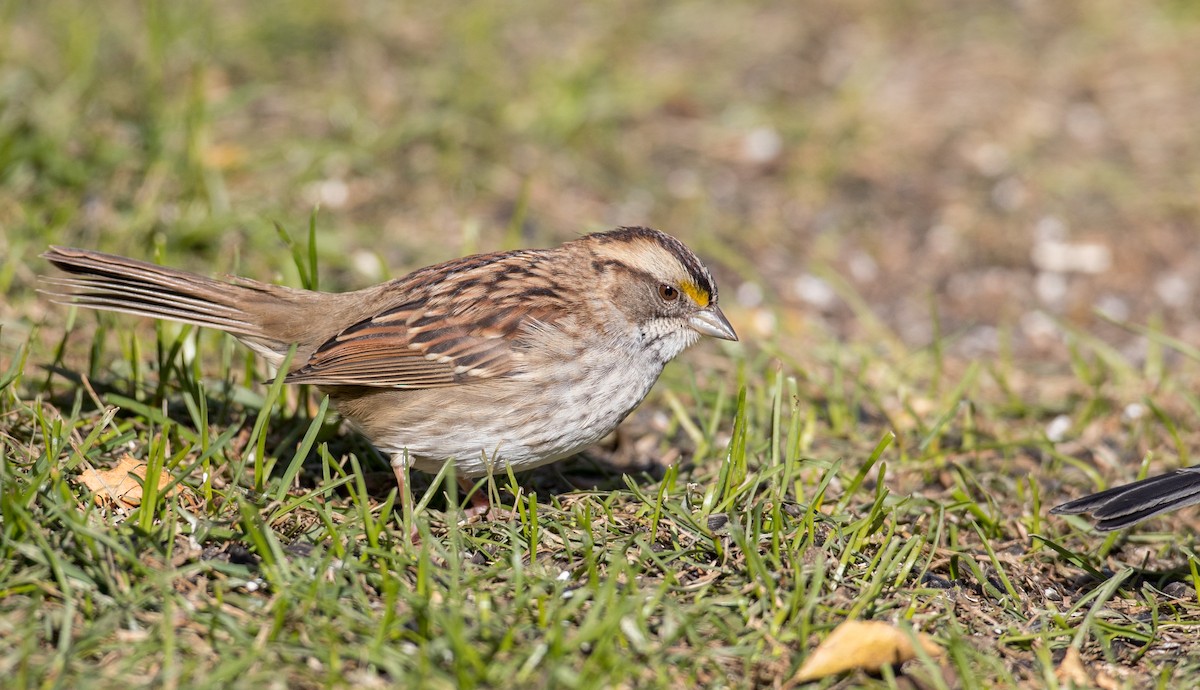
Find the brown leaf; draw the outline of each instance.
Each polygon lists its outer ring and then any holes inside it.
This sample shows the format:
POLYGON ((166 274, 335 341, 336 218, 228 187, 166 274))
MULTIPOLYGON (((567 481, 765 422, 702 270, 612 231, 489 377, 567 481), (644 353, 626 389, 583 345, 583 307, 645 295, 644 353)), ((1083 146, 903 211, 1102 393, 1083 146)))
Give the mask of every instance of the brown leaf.
MULTIPOLYGON (((808 658, 793 678, 793 682, 800 683, 809 682, 850 670, 859 669, 874 672, 888 665, 896 665, 916 657, 911 636, 889 623, 878 621, 846 621, 833 630, 808 658)), ((923 650, 930 655, 939 655, 942 651, 928 636, 918 633, 917 638, 923 650)))
MULTIPOLYGON (((141 504, 142 494, 141 482, 146 478, 146 464, 125 453, 113 468, 105 470, 99 470, 89 467, 80 475, 80 479, 85 486, 95 492, 95 500, 98 505, 110 507, 136 507, 141 504)), ((157 484, 160 490, 165 488, 172 478, 168 472, 161 472, 157 484)), ((168 494, 173 496, 177 490, 176 486, 168 494)))
POLYGON ((1061 684, 1084 688, 1093 687, 1093 683, 1084 666, 1078 651, 1075 647, 1069 647, 1056 671, 1056 676, 1061 684))
POLYGON ((206 166, 220 170, 227 170, 239 167, 246 159, 246 149, 233 144, 215 144, 204 148, 201 152, 201 159, 206 166))
POLYGON ((1095 686, 1101 690, 1118 690, 1123 687, 1122 683, 1112 676, 1109 675, 1103 671, 1099 671, 1096 675, 1095 680, 1095 686))

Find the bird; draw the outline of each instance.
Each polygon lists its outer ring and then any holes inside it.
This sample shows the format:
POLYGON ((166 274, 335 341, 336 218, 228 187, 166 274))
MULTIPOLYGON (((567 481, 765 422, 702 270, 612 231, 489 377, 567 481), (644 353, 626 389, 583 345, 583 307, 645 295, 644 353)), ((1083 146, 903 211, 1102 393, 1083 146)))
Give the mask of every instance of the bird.
POLYGON ((1090 514, 1096 521, 1095 528, 1101 532, 1110 532, 1127 528, 1152 517, 1188 506, 1200 503, 1200 466, 1191 466, 1115 487, 1055 506, 1050 511, 1054 515, 1090 514))
MULTIPOLYGON (((242 277, 212 278, 134 259, 84 249, 50 246, 42 256, 67 275, 44 276, 41 291, 56 303, 173 321, 226 331, 278 370, 296 347, 283 381, 316 386, 349 423, 389 459, 402 498, 408 468, 434 473, 450 462, 462 487, 494 472, 527 470, 570 457, 607 436, 641 403, 668 362, 703 336, 735 342, 738 335, 719 307, 717 285, 697 255, 677 238, 652 228, 629 226, 583 236, 554 247, 477 254, 422 268, 402 277, 357 291, 334 293, 290 288, 242 277)), ((487 497, 476 491, 474 509, 487 513, 487 497)))

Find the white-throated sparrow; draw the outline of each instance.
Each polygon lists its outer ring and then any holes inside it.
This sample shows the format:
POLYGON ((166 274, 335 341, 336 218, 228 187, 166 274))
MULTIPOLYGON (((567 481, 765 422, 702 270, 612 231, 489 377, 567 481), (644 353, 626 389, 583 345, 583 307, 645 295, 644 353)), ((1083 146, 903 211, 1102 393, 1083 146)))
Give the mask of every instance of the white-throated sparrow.
POLYGON ((293 289, 241 278, 222 281, 126 258, 80 249, 52 247, 42 256, 76 277, 45 278, 56 302, 166 319, 227 331, 278 368, 293 343, 298 348, 285 377, 286 382, 315 384, 378 449, 389 454, 401 487, 406 466, 433 473, 452 460, 459 478, 477 478, 506 465, 520 471, 568 457, 610 433, 644 398, 668 362, 702 335, 735 341, 738 337, 718 307, 716 287, 707 269, 683 243, 661 232, 638 226, 585 236, 552 249, 529 249, 471 256, 420 269, 404 277, 358 291, 337 294, 293 289))

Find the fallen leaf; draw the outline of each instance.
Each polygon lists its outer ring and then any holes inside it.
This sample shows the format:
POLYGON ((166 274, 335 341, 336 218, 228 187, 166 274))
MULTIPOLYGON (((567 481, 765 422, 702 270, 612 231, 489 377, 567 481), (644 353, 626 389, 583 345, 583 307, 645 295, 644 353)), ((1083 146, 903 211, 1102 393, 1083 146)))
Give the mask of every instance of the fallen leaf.
MULTIPOLYGON (((143 493, 142 488, 146 473, 146 464, 125 453, 111 469, 99 470, 89 467, 80 476, 81 482, 95 493, 94 499, 98 505, 110 507, 136 507, 140 505, 143 493)), ((158 478, 157 487, 162 491, 173 478, 167 472, 161 472, 158 478)), ((174 495, 179 487, 174 487, 167 495, 174 495)))
POLYGON ((1123 685, 1116 679, 1103 671, 1097 673, 1095 680, 1095 686, 1101 690, 1119 690, 1123 685))
POLYGON ((204 148, 201 153, 201 159, 206 166, 219 170, 227 170, 235 168, 242 164, 246 157, 246 150, 236 145, 219 143, 204 148))
MULTIPOLYGON (((911 635, 889 623, 878 621, 846 621, 833 630, 808 658, 793 678, 794 683, 809 682, 847 671, 857 669, 873 672, 878 671, 885 666, 899 664, 916 657, 911 635)), ((917 638, 923 650, 934 657, 942 651, 928 636, 918 633, 917 638)))
POLYGON ((1055 672, 1059 681, 1065 685, 1071 684, 1077 687, 1093 687, 1092 681, 1085 669, 1078 651, 1075 647, 1069 647, 1055 672))

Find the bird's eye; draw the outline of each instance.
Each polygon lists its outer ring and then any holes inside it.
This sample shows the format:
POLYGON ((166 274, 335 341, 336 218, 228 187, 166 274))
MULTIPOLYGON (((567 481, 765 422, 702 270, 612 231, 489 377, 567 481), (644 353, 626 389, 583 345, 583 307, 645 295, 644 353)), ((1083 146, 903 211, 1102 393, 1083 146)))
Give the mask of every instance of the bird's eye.
POLYGON ((659 285, 659 294, 662 299, 667 302, 672 302, 678 299, 679 295, 679 291, 675 287, 665 284, 659 285))

